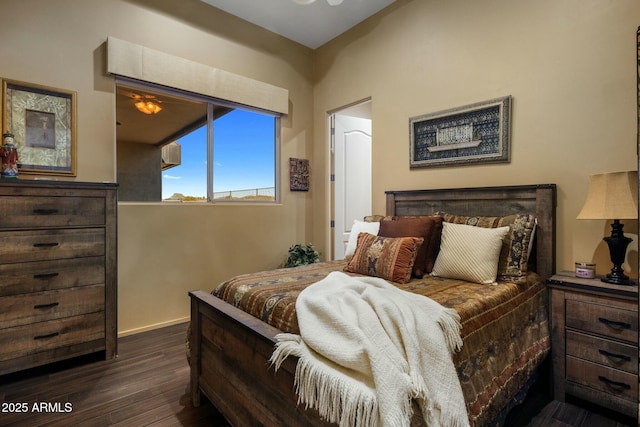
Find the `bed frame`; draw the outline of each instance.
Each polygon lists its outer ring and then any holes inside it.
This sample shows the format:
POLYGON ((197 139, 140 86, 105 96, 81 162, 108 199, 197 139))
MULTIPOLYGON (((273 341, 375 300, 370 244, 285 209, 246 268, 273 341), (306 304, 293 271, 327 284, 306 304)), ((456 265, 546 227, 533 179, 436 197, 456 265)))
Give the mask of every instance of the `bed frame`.
MULTIPOLYGON (((206 396, 233 426, 329 426, 315 411, 298 406, 293 384, 297 357, 288 357, 276 373, 268 361, 275 346, 274 336, 281 331, 204 291, 189 292, 191 299, 190 359, 191 368, 190 391, 193 406, 199 406, 202 398, 206 396)), ((458 215, 503 216, 518 213, 534 213, 538 219, 533 256, 536 271, 545 279, 555 272, 555 223, 556 189, 554 184, 539 185, 410 191, 386 191, 386 215, 429 215, 440 210, 458 215)))

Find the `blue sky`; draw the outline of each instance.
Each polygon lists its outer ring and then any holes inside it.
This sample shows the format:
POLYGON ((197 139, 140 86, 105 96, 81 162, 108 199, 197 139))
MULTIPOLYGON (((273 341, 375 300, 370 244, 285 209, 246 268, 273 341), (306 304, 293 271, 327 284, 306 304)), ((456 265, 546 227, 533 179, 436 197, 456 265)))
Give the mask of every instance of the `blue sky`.
MULTIPOLYGON (((239 110, 235 110, 214 121, 214 192, 252 189, 274 186, 275 171, 274 158, 274 127, 275 119, 267 115, 239 110)), ((166 198, 175 193, 181 193, 186 196, 206 197, 207 160, 206 155, 206 125, 177 141, 181 144, 182 164, 162 172, 162 198, 166 198)))

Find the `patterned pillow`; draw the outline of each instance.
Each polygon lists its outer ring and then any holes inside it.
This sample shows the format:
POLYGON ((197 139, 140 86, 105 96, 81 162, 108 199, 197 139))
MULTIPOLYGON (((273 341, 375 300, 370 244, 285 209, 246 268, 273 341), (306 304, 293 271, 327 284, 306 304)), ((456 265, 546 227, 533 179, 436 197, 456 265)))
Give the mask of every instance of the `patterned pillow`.
POLYGON ((496 280, 499 259, 504 237, 510 230, 509 226, 497 228, 485 228, 444 222, 442 232, 440 250, 431 275, 464 280, 477 283, 493 284, 496 280))
POLYGON ((528 214, 516 214, 503 217, 462 216, 443 213, 444 220, 449 223, 462 224, 487 228, 494 228, 506 226, 510 226, 510 231, 505 238, 501 252, 497 275, 498 279, 503 280, 512 281, 518 283, 525 281, 528 268, 528 263, 533 234, 536 224, 536 216, 528 214))
POLYGON ((394 217, 392 221, 381 221, 378 236, 389 237, 422 237, 424 240, 418 251, 417 257, 413 267, 413 276, 421 278, 426 274, 431 272, 433 267, 439 246, 442 226, 442 217, 424 216, 422 217, 394 217))
POLYGON ((397 283, 405 283, 410 280, 413 266, 420 246, 423 242, 423 238, 409 237, 392 238, 378 236, 367 233, 360 233, 355 253, 345 268, 345 271, 382 278, 397 283))

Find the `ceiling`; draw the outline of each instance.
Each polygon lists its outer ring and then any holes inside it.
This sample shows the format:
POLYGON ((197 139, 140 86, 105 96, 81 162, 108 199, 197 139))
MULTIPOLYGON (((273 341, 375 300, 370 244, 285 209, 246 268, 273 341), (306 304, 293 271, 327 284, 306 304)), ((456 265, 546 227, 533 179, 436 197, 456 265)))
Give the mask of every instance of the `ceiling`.
MULTIPOLYGON (((307 5, 298 4, 293 0, 202 0, 202 1, 311 48, 317 48, 395 1, 396 0, 345 0, 340 5, 330 6, 326 0, 319 0, 307 5)), ((121 82, 117 85, 116 100, 117 137, 119 142, 132 142, 159 145, 163 145, 174 140, 203 123, 206 118, 206 104, 200 101, 171 96, 171 94, 153 90, 144 85, 126 84, 121 82), (141 97, 146 97, 158 102, 164 110, 155 115, 146 115, 136 110, 133 103, 141 97)), ((221 110, 213 113, 220 116, 226 112, 221 110)))
POLYGON ((175 97, 145 88, 118 83, 116 90, 116 113, 117 137, 119 142, 130 142, 160 145, 173 141, 188 131, 201 126, 206 120, 207 110, 206 103, 199 101, 194 101, 181 97, 175 97), (133 103, 142 97, 152 100, 160 105, 166 111, 161 111, 157 114, 148 115, 138 111, 133 103))
POLYGON ((396 1, 394 0, 345 0, 340 5, 332 6, 328 4, 327 0, 317 0, 313 3, 304 5, 298 3, 294 0, 200 0, 210 5, 313 49, 322 45, 396 1))

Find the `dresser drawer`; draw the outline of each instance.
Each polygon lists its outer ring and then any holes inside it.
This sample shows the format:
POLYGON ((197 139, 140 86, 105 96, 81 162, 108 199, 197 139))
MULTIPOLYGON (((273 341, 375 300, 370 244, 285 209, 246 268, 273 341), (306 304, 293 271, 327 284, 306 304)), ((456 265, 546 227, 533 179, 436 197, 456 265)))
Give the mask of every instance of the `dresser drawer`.
POLYGON ((30 228, 82 226, 97 226, 105 224, 105 199, 101 197, 59 197, 37 196, 31 197, 9 196, 0 196, 0 228, 30 228))
POLYGON ((638 376, 632 374, 594 363, 575 358, 571 356, 567 356, 566 361, 566 379, 605 393, 614 396, 637 403, 638 393, 638 376))
POLYGON ((568 299, 566 301, 566 326, 568 327, 599 334, 604 336, 626 341, 637 345, 638 341, 638 315, 637 311, 623 309, 623 308, 598 304, 584 301, 568 299))
POLYGON ((590 335, 568 330, 566 333, 566 355, 573 356, 596 363, 625 371, 634 374, 638 374, 638 347, 590 335))
POLYGON ((5 296, 37 292, 105 283, 105 260, 103 256, 46 261, 6 264, 0 264, 0 297, 5 296))
POLYGON ((105 323, 104 312, 95 313, 27 325, 4 329, 0 329, 0 362, 11 359, 22 357, 31 354, 68 346, 93 340, 103 339, 105 335, 105 323))
POLYGON ((4 328, 51 320, 83 314, 104 311, 105 289, 103 284, 75 288, 71 288, 11 296, 6 297, 2 299, 2 311, 0 311, 0 328, 4 328))
POLYGON ((22 262, 49 260, 93 256, 101 256, 105 254, 105 233, 103 228, 89 228, 85 229, 51 230, 21 231, 10 231, 0 232, 0 256, 0 264, 22 262))

